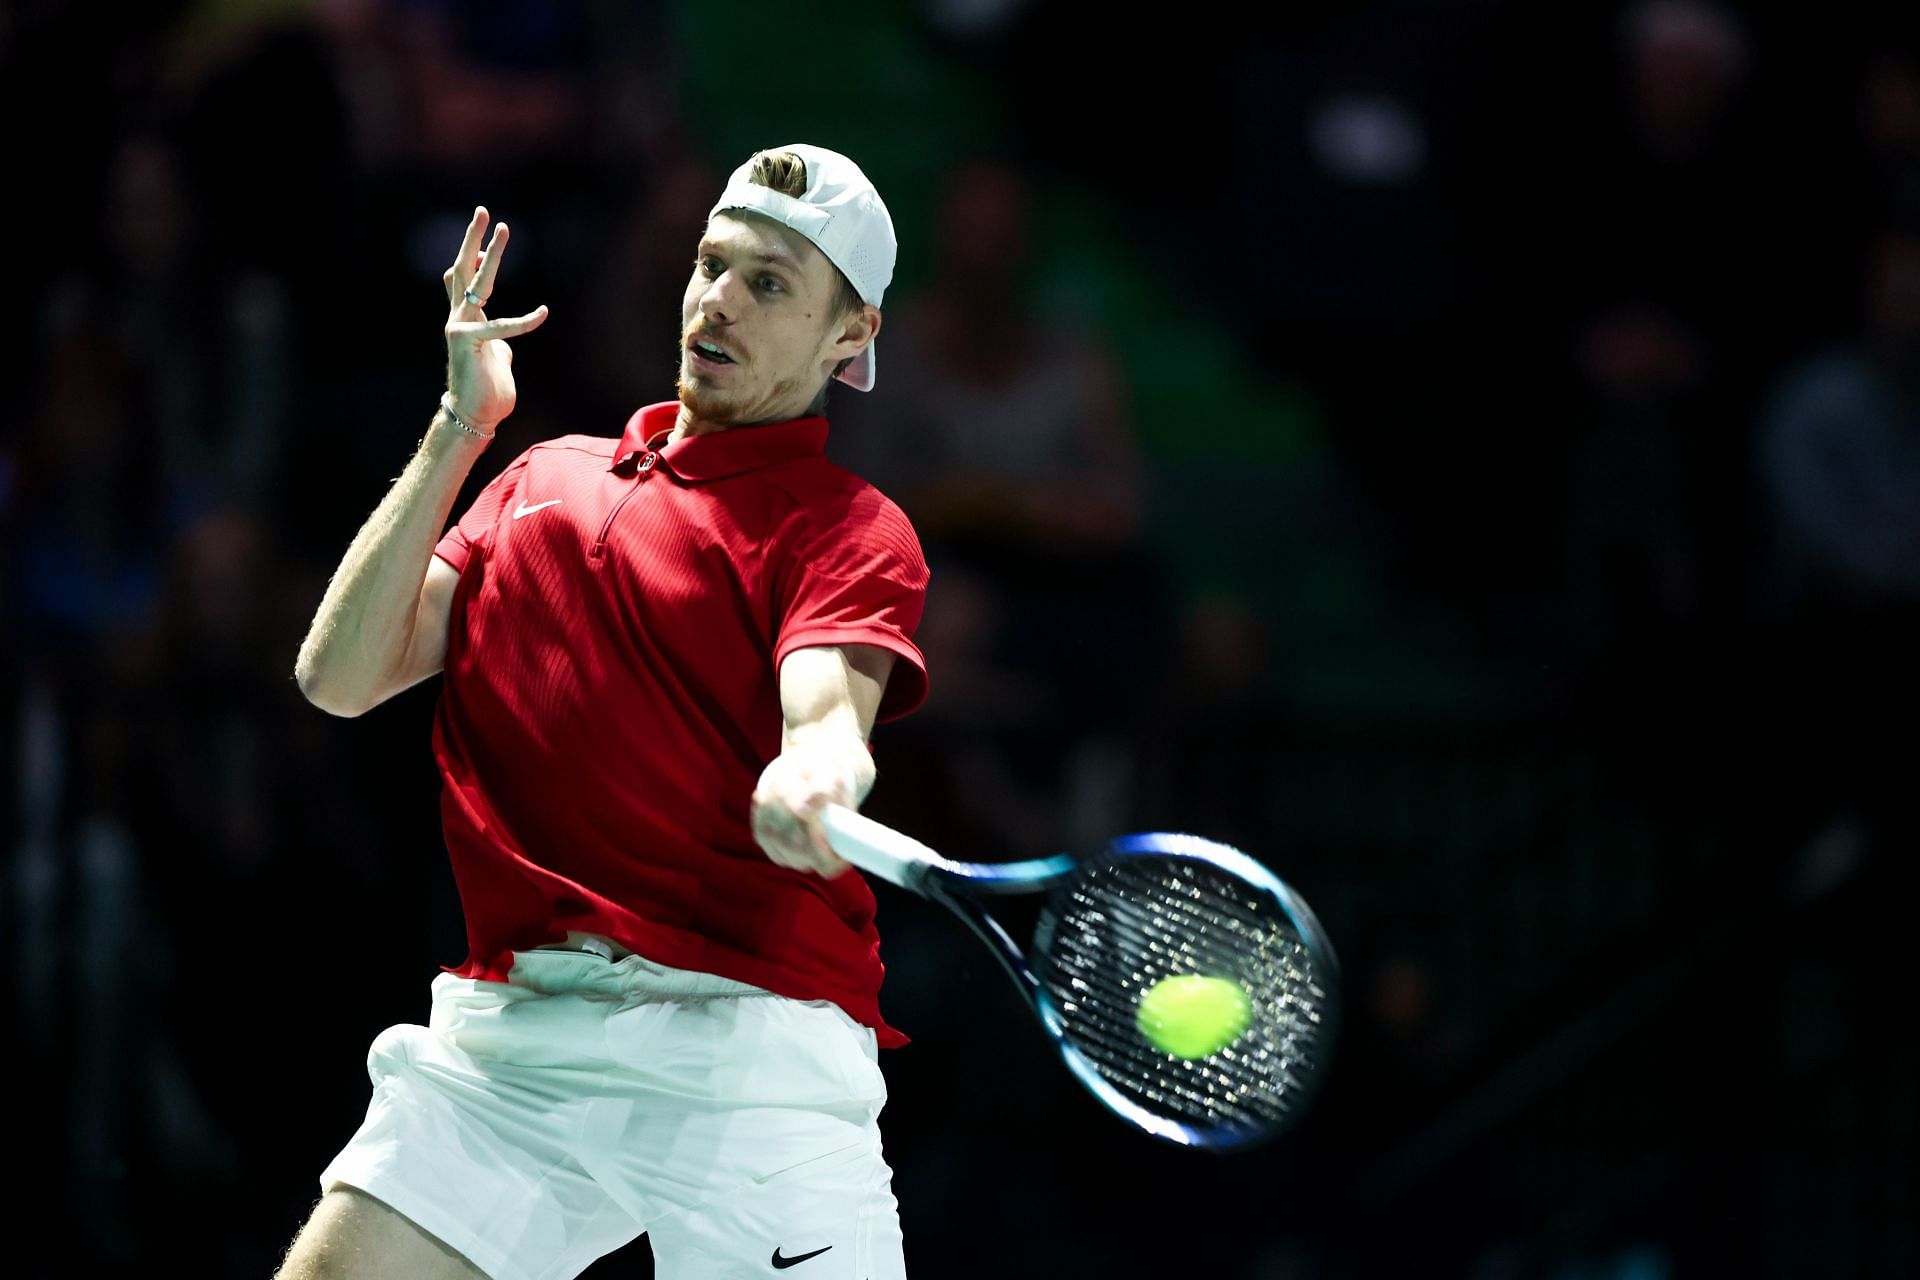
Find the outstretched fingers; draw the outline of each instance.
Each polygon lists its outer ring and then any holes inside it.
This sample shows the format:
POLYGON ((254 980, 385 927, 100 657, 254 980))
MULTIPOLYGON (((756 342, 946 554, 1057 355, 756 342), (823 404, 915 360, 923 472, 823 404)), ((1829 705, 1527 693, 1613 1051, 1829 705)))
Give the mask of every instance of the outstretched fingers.
POLYGON ((443 276, 450 305, 458 305, 474 276, 476 268, 476 256, 490 216, 484 206, 477 206, 467 228, 453 266, 443 276))
POLYGON ((447 332, 451 335, 463 335, 478 341, 509 338, 528 332, 540 326, 548 316, 548 307, 543 304, 532 312, 518 317, 476 321, 456 322, 447 326, 447 332))
POLYGON ((491 297, 494 282, 509 235, 508 223, 503 222, 496 225, 491 239, 485 252, 480 261, 477 272, 468 288, 475 297, 482 300, 480 304, 491 297))

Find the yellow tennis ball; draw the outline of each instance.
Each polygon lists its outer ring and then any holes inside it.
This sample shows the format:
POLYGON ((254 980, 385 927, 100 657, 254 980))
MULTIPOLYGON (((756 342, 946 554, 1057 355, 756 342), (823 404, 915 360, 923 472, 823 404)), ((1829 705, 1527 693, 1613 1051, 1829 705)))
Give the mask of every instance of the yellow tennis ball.
POLYGON ((1227 978, 1191 974, 1166 977, 1144 992, 1135 1015, 1138 1028, 1147 1041, 1165 1052, 1184 1059, 1208 1057, 1229 1045, 1246 1029, 1252 1013, 1250 996, 1240 984, 1227 978))

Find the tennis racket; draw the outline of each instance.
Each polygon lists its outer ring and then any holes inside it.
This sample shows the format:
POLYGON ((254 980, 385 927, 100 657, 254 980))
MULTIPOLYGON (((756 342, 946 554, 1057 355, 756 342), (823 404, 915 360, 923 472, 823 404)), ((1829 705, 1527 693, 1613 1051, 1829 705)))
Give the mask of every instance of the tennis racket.
POLYGON ((1060 856, 1005 864, 954 863, 910 837, 840 805, 821 811, 830 845, 852 865, 949 908, 985 943, 1006 970, 1075 1076, 1106 1107, 1149 1134, 1172 1143, 1220 1151, 1243 1149, 1270 1139, 1297 1122, 1320 1085, 1336 1033, 1338 963, 1327 935, 1300 896, 1254 859, 1229 846, 1184 833, 1149 833, 1120 836, 1094 857, 1060 856), (1241 1030, 1213 1052, 1170 1052, 1149 1038, 1151 1010, 1170 980, 1231 992, 1241 1030), (1023 949, 986 905, 998 897, 1046 893, 1031 945, 1023 949))

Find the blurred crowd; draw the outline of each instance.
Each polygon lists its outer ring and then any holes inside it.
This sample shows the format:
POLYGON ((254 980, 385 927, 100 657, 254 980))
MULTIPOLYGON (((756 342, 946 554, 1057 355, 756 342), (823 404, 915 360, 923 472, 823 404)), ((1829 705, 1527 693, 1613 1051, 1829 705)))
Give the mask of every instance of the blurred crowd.
POLYGON ((1150 1178, 1181 1206, 1252 1214, 1211 1275, 1889 1275, 1920 1269, 1912 1000, 1891 986, 1894 889, 1910 882, 1920 631, 1920 30, 1861 11, 1650 0, 1540 13, 1494 0, 1321 1, 1250 14, 1208 57, 1173 66, 1164 23, 1103 18, 1101 57, 1077 65, 1090 18, 1076 6, 919 0, 874 18, 553 0, 267 0, 115 9, 28 0, 0 6, 0 83, 19 174, 0 217, 19 303, 0 314, 13 394, 0 400, 8 840, 0 887, 29 1151, 24 1275, 82 1275, 172 1255, 211 1275, 265 1274, 316 1193, 311 1180, 359 1119, 364 1048, 383 1025, 422 1017, 433 966, 458 962, 463 938, 438 830, 429 682, 350 722, 304 702, 293 658, 336 562, 426 429, 442 379, 440 276, 475 203, 515 226, 502 306, 553 317, 515 347, 520 399, 459 504, 531 442, 572 431, 614 436, 637 405, 671 398, 678 301, 740 117, 853 154, 893 204, 903 249, 872 396, 834 388, 828 454, 880 486, 914 519, 931 561, 925 708, 877 731, 873 813, 960 857, 1029 856, 1151 825, 1239 842, 1324 906, 1350 985, 1339 1068, 1307 1133, 1230 1171, 1141 1146, 1077 1096, 972 944, 928 907, 882 899, 889 1016, 917 1041, 889 1058, 888 1134, 911 1258, 930 1277, 1020 1240, 1020 1274, 1149 1274, 1188 1255, 1096 1228, 1112 1199, 1150 1178), (867 86, 967 146, 929 152, 861 102, 867 86), (937 91, 993 107, 937 122, 937 91))

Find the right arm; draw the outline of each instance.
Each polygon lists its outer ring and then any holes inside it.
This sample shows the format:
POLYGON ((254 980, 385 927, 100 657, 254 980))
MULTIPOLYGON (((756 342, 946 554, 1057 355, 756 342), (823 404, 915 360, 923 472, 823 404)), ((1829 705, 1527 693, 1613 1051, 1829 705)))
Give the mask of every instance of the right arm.
MULTIPOLYGON (((304 697, 335 715, 354 717, 443 668, 452 594, 459 574, 432 554, 462 485, 487 441, 460 429, 441 407, 414 457, 354 539, 329 584, 297 658, 295 676, 304 697)), ((449 355, 449 393, 463 420, 489 438, 517 402, 507 339, 530 331, 545 321, 546 307, 510 320, 486 320, 481 304, 490 294, 509 233, 501 223, 484 253, 478 251, 489 215, 477 207, 453 266, 443 276, 450 309, 445 331, 449 355)))

